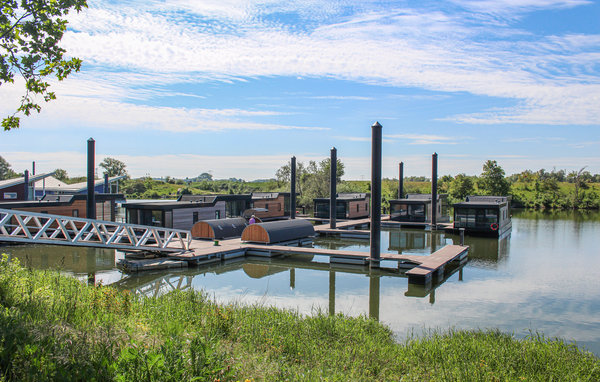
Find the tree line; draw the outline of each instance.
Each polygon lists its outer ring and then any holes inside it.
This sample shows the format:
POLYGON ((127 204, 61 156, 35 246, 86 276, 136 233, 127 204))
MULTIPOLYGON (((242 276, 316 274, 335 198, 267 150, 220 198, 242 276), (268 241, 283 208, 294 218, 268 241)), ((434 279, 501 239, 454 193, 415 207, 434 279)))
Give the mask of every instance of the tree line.
MULTIPOLYGON (((467 175, 462 173, 455 176, 445 175, 438 178, 438 193, 447 194, 450 203, 462 201, 469 195, 494 195, 511 196, 514 207, 543 209, 600 209, 600 174, 592 174, 584 167, 576 171, 555 170, 549 171, 542 169, 537 171, 527 170, 508 176, 495 160, 488 160, 483 164, 481 175, 467 175)), ((161 198, 174 198, 182 194, 240 194, 256 192, 290 192, 290 162, 277 169, 274 178, 249 182, 234 178, 220 180, 214 179, 210 173, 204 172, 194 178, 178 179, 167 176, 161 179, 153 179, 149 177, 130 179, 127 173, 126 164, 114 158, 105 158, 99 165, 109 176, 128 176, 122 181, 120 189, 128 198, 156 199, 161 198)), ((330 158, 319 161, 298 162, 296 172, 296 190, 298 194, 298 205, 311 209, 314 198, 325 198, 329 196, 330 158)), ((345 173, 344 163, 338 159, 336 176, 338 193, 370 193, 370 181, 346 181, 341 179, 345 173)), ((431 193, 431 180, 422 176, 413 176, 404 178, 404 193, 431 193)), ((398 179, 383 178, 382 183, 382 203, 385 208, 389 208, 389 200, 398 198, 398 179)), ((0 156, 0 180, 22 176, 11 169, 10 164, 0 156)), ((85 181, 86 177, 69 177, 65 170, 55 169, 55 177, 63 182, 72 183, 85 181)))

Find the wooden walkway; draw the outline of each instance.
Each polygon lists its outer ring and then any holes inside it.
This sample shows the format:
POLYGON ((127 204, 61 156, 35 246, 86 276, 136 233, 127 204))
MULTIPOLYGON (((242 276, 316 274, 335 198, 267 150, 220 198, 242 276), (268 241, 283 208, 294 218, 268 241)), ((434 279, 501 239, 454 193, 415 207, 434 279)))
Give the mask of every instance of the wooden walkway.
MULTIPOLYGON (((167 254, 163 261, 155 260, 125 260, 119 265, 123 268, 134 272, 139 271, 182 266, 175 263, 163 262, 167 259, 173 261, 190 263, 196 265, 215 263, 232 258, 250 256, 272 257, 285 254, 290 255, 311 255, 328 256, 331 263, 350 264, 360 266, 367 266, 370 262, 370 254, 367 252, 327 249, 288 245, 268 245, 245 243, 237 239, 221 240, 217 246, 212 241, 192 240, 190 244, 190 250, 184 252, 167 254)), ((450 262, 464 259, 467 255, 469 246, 449 245, 428 256, 395 254, 387 253, 381 254, 380 262, 395 262, 397 266, 392 269, 411 269, 405 273, 412 283, 426 284, 432 281, 432 278, 444 274, 445 266, 450 262)), ((291 243, 302 245, 302 241, 298 243, 291 243)), ((390 267, 380 266, 386 269, 390 267)))

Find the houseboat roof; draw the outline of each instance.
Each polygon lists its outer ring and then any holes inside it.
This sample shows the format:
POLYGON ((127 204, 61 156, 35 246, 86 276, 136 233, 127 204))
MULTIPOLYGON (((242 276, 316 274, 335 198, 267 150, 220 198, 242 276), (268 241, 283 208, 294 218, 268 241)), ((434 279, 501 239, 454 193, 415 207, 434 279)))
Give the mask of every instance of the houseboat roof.
MULTIPOLYGON (((368 197, 370 197, 370 193, 340 193, 335 197, 339 201, 345 201, 360 200, 364 200, 368 197)), ((328 201, 331 199, 329 198, 316 198, 312 200, 315 201, 328 201)))
POLYGON ((218 201, 225 201, 248 200, 250 199, 250 195, 244 194, 240 195, 230 194, 226 194, 222 195, 184 195, 187 197, 180 196, 180 198, 176 200, 133 202, 124 203, 122 206, 126 208, 130 208, 152 210, 168 210, 184 208, 213 207, 218 201))
MULTIPOLYGON (((29 201, 18 201, 4 202, 0 203, 0 208, 11 209, 50 206, 59 206, 67 204, 67 205, 77 200, 87 200, 87 194, 75 194, 73 195, 46 195, 41 200, 29 201)), ((113 200, 125 200, 125 196, 122 194, 102 194, 96 193, 95 198, 96 202, 101 202, 113 200)))
POLYGON ((289 196, 292 194, 289 192, 270 192, 272 193, 266 192, 256 192, 251 194, 252 201, 253 200, 272 199, 276 199, 281 195, 285 196, 289 196))
MULTIPOLYGON (((25 182, 25 178, 23 177, 19 177, 17 178, 8 179, 4 180, 0 180, 0 189, 2 189, 10 187, 21 184, 25 182)), ((29 178, 29 182, 31 183, 49 177, 55 173, 53 172, 49 173, 45 173, 36 175, 30 175, 29 178)))
POLYGON ((502 196, 468 196, 465 201, 453 204, 453 206, 458 207, 498 207, 502 206, 507 205, 510 200, 510 197, 502 196))
MULTIPOLYGON (((38 190, 43 188, 47 191, 70 193, 81 193, 87 191, 87 181, 72 184, 68 184, 51 176, 44 180, 41 179, 36 181, 35 186, 38 190)), ((123 175, 119 176, 109 177, 109 183, 123 179, 127 177, 127 175, 123 175)), ((102 186, 105 183, 103 178, 94 181, 94 187, 102 186)))
MULTIPOLYGON (((388 201, 391 203, 401 203, 410 204, 431 203, 432 199, 431 194, 406 194, 406 198, 400 199, 394 199, 388 201)), ((438 194, 438 199, 442 199, 447 198, 448 194, 438 194)))

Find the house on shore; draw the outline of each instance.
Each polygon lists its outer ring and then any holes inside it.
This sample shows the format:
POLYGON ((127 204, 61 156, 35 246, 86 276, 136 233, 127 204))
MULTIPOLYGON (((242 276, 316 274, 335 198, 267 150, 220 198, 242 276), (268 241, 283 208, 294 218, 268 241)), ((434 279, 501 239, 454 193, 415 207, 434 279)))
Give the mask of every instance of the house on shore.
POLYGON ((501 237, 510 232, 512 226, 510 208, 510 197, 502 196, 468 196, 464 202, 454 203, 454 230, 464 228, 466 234, 484 235, 488 236, 501 237))
MULTIPOLYGON (((355 219, 366 218, 370 216, 370 193, 339 193, 336 198, 336 219, 355 219)), ((326 219, 330 217, 330 198, 313 198, 314 208, 314 217, 326 219)))
MULTIPOLYGON (((432 198, 431 194, 407 194, 406 198, 390 200, 390 220, 402 222, 413 222, 432 223, 432 198)), ((447 198, 447 194, 438 194, 436 206, 436 222, 439 223, 449 222, 449 216, 447 198)))
MULTIPOLYGON (((35 182, 35 198, 40 199, 45 195, 56 195, 87 194, 87 181, 73 184, 68 184, 57 179, 51 176, 48 177, 35 182)), ((101 193, 112 193, 119 194, 119 181, 127 177, 125 176, 127 175, 108 177, 108 183, 105 187, 106 179, 99 179, 94 181, 94 192, 98 194, 101 193)))
POLYGON ((34 191, 37 191, 35 187, 38 182, 42 182, 47 178, 51 177, 54 173, 46 173, 35 175, 31 175, 27 177, 19 177, 11 179, 0 180, 0 202, 6 201, 8 202, 13 201, 25 201, 34 199, 34 191))

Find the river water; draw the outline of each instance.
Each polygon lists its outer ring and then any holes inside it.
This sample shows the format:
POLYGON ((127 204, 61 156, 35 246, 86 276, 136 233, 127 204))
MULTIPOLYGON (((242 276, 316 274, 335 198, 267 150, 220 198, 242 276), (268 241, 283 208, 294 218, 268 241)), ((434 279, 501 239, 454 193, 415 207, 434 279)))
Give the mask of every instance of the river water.
MULTIPOLYGON (((27 246, 1 247, 0 251, 8 253, 35 268, 56 268, 86 282, 107 284, 147 295, 161 294, 177 288, 202 290, 221 302, 255 303, 297 310, 308 315, 317 311, 371 316, 390 326, 401 341, 411 335, 418 335, 433 329, 498 328, 519 337, 541 332, 547 337, 561 337, 600 356, 600 212, 542 212, 514 210, 511 236, 503 239, 466 237, 465 243, 471 246, 468 263, 449 269, 449 275, 427 288, 410 285, 405 277, 384 272, 368 274, 368 269, 338 265, 330 267, 326 259, 316 256, 273 259, 251 258, 209 267, 141 274, 137 276, 122 274, 114 265, 123 254, 108 250, 52 246, 27 246)), ((393 229, 382 232, 382 252, 426 255, 446 245, 459 242, 457 236, 412 229, 393 229)), ((324 239, 315 240, 316 247, 369 251, 369 241, 324 239)))

